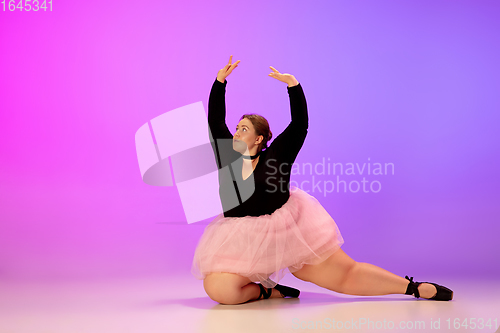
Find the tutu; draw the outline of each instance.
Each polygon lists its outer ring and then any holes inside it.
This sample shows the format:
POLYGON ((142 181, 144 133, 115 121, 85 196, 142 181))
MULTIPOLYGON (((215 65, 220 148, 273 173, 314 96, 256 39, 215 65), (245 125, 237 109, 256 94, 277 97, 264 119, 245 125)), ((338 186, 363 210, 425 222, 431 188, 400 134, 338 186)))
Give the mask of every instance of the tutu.
POLYGON ((222 272, 233 273, 247 277, 254 282, 259 282, 264 286, 268 288, 274 287, 286 274, 298 271, 306 264, 316 265, 325 260, 342 246, 344 240, 334 220, 315 198, 299 188, 291 186, 289 199, 285 204, 270 215, 237 217, 224 217, 222 213, 207 225, 195 251, 191 272, 197 279, 204 279, 210 272, 222 272))

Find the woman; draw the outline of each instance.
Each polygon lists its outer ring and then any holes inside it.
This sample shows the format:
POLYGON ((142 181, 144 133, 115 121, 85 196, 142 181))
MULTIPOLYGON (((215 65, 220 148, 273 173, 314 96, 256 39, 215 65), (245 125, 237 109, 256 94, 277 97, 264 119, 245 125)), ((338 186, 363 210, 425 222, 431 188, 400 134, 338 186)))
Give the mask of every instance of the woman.
POLYGON ((280 73, 272 66, 270 76, 288 85, 292 120, 286 129, 267 147, 268 142, 272 137, 267 120, 258 114, 243 115, 236 127, 236 131, 233 136, 225 124, 225 93, 226 79, 239 64, 239 60, 233 64, 231 55, 229 63, 219 71, 210 93, 208 121, 214 142, 213 146, 219 167, 220 198, 224 211, 207 226, 196 248, 192 268, 193 276, 204 280, 204 288, 211 299, 222 304, 239 304, 253 300, 291 296, 298 297, 299 290, 276 284, 288 271, 300 279, 340 293, 365 296, 395 294, 404 294, 435 300, 452 300, 453 293, 450 289, 430 282, 413 282, 413 278, 403 278, 379 267, 366 263, 353 261, 341 248, 344 241, 335 222, 315 198, 298 188, 289 186, 291 167, 306 137, 308 128, 308 117, 306 101, 301 85, 293 75, 280 73))

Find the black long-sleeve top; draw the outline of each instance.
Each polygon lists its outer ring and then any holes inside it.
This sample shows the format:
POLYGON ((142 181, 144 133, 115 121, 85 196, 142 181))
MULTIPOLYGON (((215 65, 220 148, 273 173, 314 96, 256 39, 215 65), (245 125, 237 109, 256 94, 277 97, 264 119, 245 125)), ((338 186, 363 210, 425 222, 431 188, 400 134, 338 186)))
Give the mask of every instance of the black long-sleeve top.
POLYGON ((261 152, 258 162, 252 174, 245 181, 242 176, 243 161, 242 154, 233 149, 232 141, 233 137, 225 122, 226 113, 225 96, 227 80, 223 83, 216 79, 210 93, 208 107, 208 121, 212 139, 212 144, 219 169, 219 192, 225 217, 259 216, 272 213, 283 206, 290 196, 289 185, 292 165, 304 142, 308 131, 308 112, 304 93, 300 84, 292 87, 287 87, 290 101, 291 121, 285 130, 273 140, 269 147, 261 152))

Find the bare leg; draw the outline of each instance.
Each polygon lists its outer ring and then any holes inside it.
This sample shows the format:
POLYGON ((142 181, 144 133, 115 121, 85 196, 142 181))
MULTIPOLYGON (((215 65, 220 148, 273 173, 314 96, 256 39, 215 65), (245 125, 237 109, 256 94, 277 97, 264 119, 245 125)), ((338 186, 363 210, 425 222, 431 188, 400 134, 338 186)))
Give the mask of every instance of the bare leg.
MULTIPOLYGON (((260 295, 260 287, 247 278, 233 273, 211 273, 204 278, 204 287, 209 297, 213 300, 222 304, 239 304, 247 302, 251 300, 257 300, 260 295)), ((278 290, 273 288, 271 298, 280 298, 282 297, 278 290)))
MULTIPOLYGON (((393 294, 405 294, 409 281, 406 279, 379 267, 368 263, 357 262, 350 258, 341 248, 325 261, 317 265, 306 265, 300 270, 292 274, 302 280, 307 281, 336 292, 353 295, 369 296, 393 294)), ((430 298, 436 294, 437 290, 433 285, 426 283, 420 285, 418 289, 422 298, 430 298)))

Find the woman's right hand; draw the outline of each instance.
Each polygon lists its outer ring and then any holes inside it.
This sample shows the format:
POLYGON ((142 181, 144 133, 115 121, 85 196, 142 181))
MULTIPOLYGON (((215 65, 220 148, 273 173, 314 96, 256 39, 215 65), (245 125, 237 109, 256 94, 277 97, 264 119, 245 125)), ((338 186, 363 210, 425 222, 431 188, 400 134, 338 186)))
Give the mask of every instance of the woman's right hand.
POLYGON ((232 56, 231 54, 228 64, 218 72, 217 79, 219 82, 223 83, 226 81, 225 80, 233 70, 233 69, 237 67, 240 61, 241 60, 239 60, 233 64, 232 63, 232 56))

